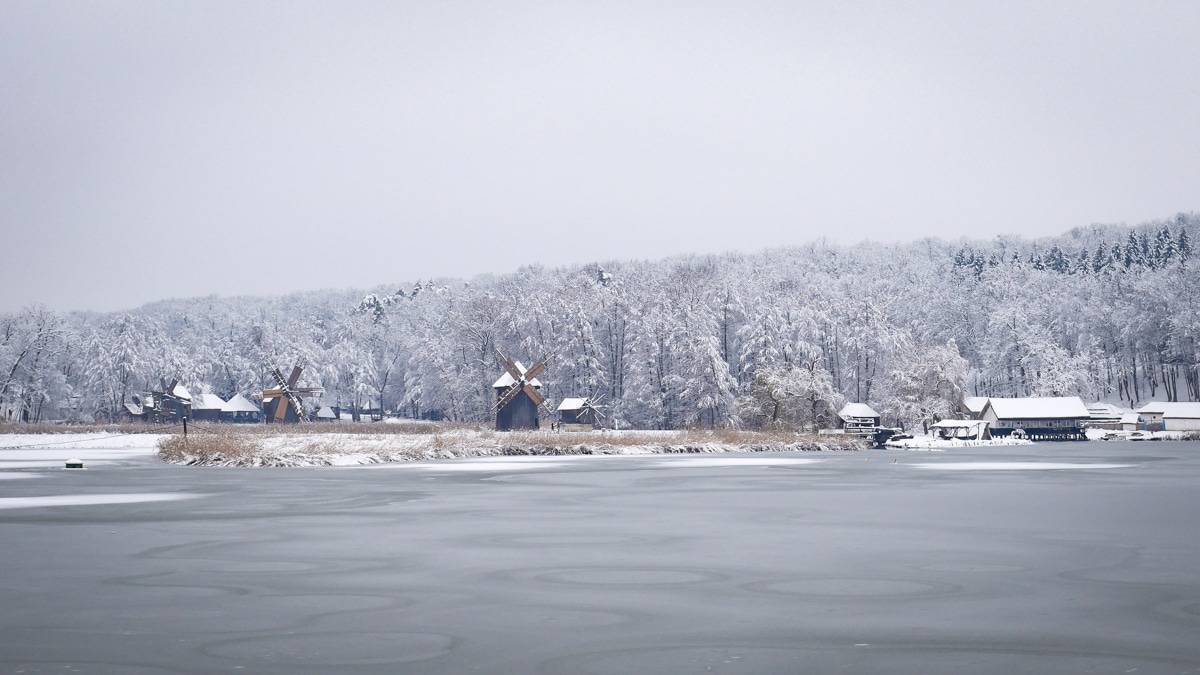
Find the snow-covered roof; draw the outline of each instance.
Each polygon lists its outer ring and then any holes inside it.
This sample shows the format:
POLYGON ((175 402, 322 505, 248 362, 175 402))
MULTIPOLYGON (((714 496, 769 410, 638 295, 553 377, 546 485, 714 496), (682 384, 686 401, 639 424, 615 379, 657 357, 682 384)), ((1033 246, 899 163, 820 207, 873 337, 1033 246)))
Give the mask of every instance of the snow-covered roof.
POLYGON ((193 403, 193 410, 224 410, 225 406, 225 401, 215 394, 209 393, 202 393, 193 403))
POLYGON ((990 422, 983 420, 969 420, 949 419, 940 421, 930 426, 933 428, 975 428, 979 425, 990 425, 990 422))
MULTIPOLYGON (((494 388, 508 388, 516 382, 506 370, 501 376, 492 386, 494 388)), ((523 376, 527 369, 520 361, 514 362, 517 369, 523 376)), ((534 378, 528 383, 536 388, 540 388, 542 385, 538 379, 534 378)))
POLYGON ((1120 424, 1138 424, 1140 421, 1140 415, 1136 412, 1127 412, 1122 415, 1120 419, 1120 424))
POLYGON ((182 399, 190 401, 192 397, 189 391, 181 384, 176 384, 171 393, 175 396, 182 399))
POLYGON ((1130 411, 1113 404, 1102 402, 1095 402, 1087 406, 1089 415, 1093 419, 1119 419, 1125 413, 1130 411))
POLYGON ((327 419, 336 419, 336 415, 330 406, 322 406, 316 413, 316 418, 327 419))
POLYGON ((1147 404, 1138 408, 1138 412, 1149 414, 1159 414, 1164 417, 1191 419, 1200 419, 1200 402, 1172 401, 1152 401, 1147 404))
POLYGON ((1151 402, 1138 409, 1139 413, 1154 414, 1159 414, 1166 418, 1200 419, 1200 402, 1151 402))
POLYGON ((223 412, 261 412, 261 410, 251 401, 240 393, 234 395, 230 400, 226 402, 223 408, 223 412))
POLYGON ((1088 409, 1078 396, 1066 397, 993 398, 989 398, 989 404, 998 419, 1037 419, 1060 418, 1089 418, 1088 409))
POLYGON ((880 415, 868 405, 864 403, 847 403, 839 413, 839 417, 844 419, 849 418, 870 418, 879 417, 880 415))
POLYGON ((128 412, 132 415, 139 416, 143 414, 143 409, 138 405, 134 403, 130 402, 126 402, 124 406, 128 412))
POLYGON ((963 398, 963 407, 975 414, 981 413, 986 405, 989 397, 969 396, 963 398))
POLYGON ((584 408, 588 402, 588 398, 564 398, 555 410, 560 411, 569 411, 580 410, 584 408))

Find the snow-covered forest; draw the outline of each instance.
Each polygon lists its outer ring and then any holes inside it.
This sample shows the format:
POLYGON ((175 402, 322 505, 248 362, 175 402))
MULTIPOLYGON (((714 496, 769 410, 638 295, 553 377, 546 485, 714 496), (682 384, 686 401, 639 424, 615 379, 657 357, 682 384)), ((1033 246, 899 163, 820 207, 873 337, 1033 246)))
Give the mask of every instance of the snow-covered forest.
POLYGON ((531 266, 500 276, 403 282, 370 291, 320 291, 277 297, 202 298, 164 301, 119 313, 58 312, 37 306, 0 317, 0 418, 113 420, 130 395, 176 377, 197 391, 255 394, 270 382, 270 368, 305 364, 304 384, 325 387, 322 404, 392 409, 408 416, 470 421, 487 419, 493 397, 490 385, 501 372, 494 355, 496 347, 524 362, 552 354, 549 370, 540 377, 551 404, 565 397, 605 393, 610 419, 621 426, 663 429, 696 426, 826 425, 843 401, 868 401, 892 424, 949 415, 962 395, 1079 395, 1090 401, 1200 400, 1200 267, 1192 251, 1200 214, 1183 215, 1137 227, 1093 226, 1044 240, 919 241, 908 244, 813 245, 754 253, 680 257, 658 261, 620 261, 555 269, 531 266))

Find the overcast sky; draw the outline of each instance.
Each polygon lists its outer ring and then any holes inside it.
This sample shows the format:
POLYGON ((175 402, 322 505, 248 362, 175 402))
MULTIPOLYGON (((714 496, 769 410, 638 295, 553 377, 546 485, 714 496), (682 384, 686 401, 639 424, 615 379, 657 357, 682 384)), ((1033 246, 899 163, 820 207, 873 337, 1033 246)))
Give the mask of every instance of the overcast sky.
POLYGON ((269 294, 313 288, 356 286, 586 261, 795 244, 822 237, 840 241, 1053 233, 1094 222, 1138 222, 1200 208, 1200 2, 758 3, 542 2, 69 2, 0 0, 0 311, 37 301, 58 308, 118 309, 155 299, 209 294, 269 294))

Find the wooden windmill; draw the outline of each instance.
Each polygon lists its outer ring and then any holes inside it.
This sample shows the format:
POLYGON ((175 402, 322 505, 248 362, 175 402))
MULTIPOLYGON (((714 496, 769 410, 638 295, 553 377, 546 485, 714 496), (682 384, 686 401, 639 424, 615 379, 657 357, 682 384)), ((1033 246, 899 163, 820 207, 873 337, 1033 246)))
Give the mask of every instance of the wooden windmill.
POLYGON ((503 431, 518 429, 535 429, 539 428, 538 409, 546 401, 539 391, 541 384, 535 377, 545 370, 547 358, 542 359, 527 369, 519 362, 513 360, 497 350, 498 361, 505 371, 493 385, 497 397, 493 408, 496 418, 496 429, 503 431))
POLYGON ((147 420, 159 422, 165 422, 182 420, 190 417, 192 404, 190 393, 175 379, 169 382, 163 378, 160 382, 160 390, 147 392, 143 397, 133 396, 134 407, 129 409, 132 414, 135 410, 140 411, 134 415, 147 420))
POLYGON ((317 387, 296 387, 303 370, 302 366, 296 365, 291 372, 289 377, 285 380, 278 368, 272 368, 272 375, 276 382, 276 387, 263 390, 262 394, 264 411, 267 422, 309 422, 309 417, 304 407, 304 403, 301 395, 314 394, 319 394, 324 390, 317 387))
POLYGON ((564 398, 556 409, 559 414, 559 429, 566 431, 590 431, 600 424, 604 416, 602 412, 603 406, 599 404, 603 399, 603 395, 578 398, 564 398))

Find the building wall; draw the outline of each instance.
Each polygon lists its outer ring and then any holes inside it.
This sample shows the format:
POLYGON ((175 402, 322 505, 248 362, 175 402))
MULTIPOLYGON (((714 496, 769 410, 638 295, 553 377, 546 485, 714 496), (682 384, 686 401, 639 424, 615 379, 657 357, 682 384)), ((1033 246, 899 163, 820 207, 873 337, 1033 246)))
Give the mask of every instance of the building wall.
MULTIPOLYGON (((496 429, 501 431, 526 429, 537 429, 539 424, 537 407, 532 400, 522 391, 515 396, 513 400, 497 412, 496 429)), ((497 393, 502 395, 502 389, 497 393)))
POLYGON ((1165 418, 1163 421, 1163 429, 1170 431, 1200 431, 1200 419, 1190 418, 1165 418))

